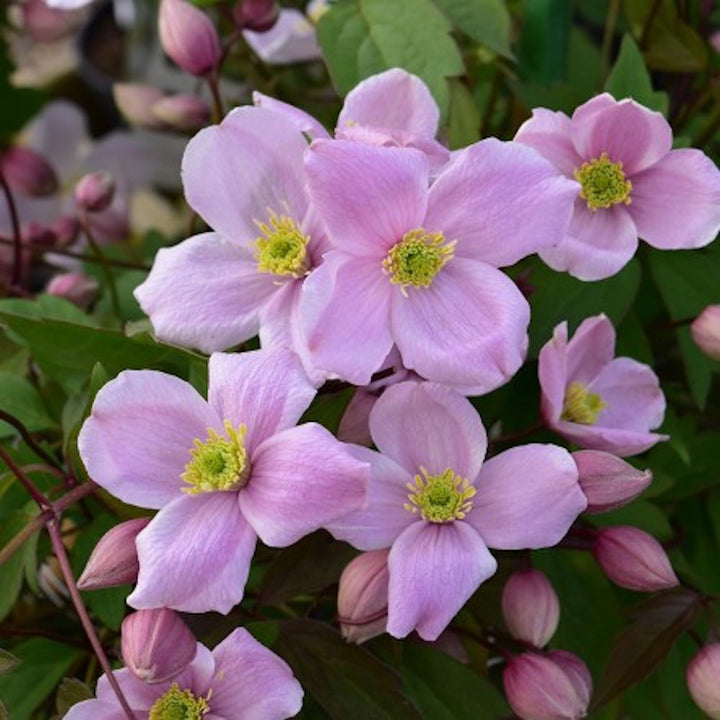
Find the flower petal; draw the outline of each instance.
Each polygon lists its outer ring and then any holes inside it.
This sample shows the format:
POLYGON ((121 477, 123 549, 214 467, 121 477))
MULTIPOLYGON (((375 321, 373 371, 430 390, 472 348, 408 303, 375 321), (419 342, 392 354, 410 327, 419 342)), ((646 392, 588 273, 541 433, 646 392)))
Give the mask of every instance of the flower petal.
POLYGON ((247 485, 240 492, 240 506, 245 517, 265 544, 274 547, 283 547, 359 508, 364 504, 370 473, 369 464, 356 459, 323 427, 315 423, 308 423, 273 435, 260 445, 254 454, 251 476, 247 485))
POLYGON ((562 413, 567 384, 567 322, 563 322, 554 328, 553 336, 540 350, 538 358, 538 374, 541 391, 541 415, 547 423, 551 424, 558 420, 562 413))
POLYGON ((413 476, 423 467, 432 475, 441 474, 448 468, 472 482, 479 472, 487 447, 487 435, 477 412, 468 400, 450 388, 431 382, 403 382, 386 389, 377 401, 370 414, 370 431, 378 450, 391 458, 413 476))
POLYGON ((252 95, 253 102, 255 106, 263 108, 283 114, 299 130, 313 139, 322 138, 328 138, 331 136, 324 127, 312 116, 301 109, 292 105, 263 94, 255 90, 252 95))
POLYGON ((392 299, 392 324, 393 334, 405 367, 414 370, 427 379, 445 384, 462 386, 475 394, 487 393, 505 383, 522 366, 527 346, 527 330, 530 312, 527 302, 515 284, 500 271, 482 262, 455 257, 437 274, 430 288, 409 288, 407 298, 395 287, 392 299))
POLYGON ((702 247, 714 240, 720 228, 720 172, 712 160, 699 150, 693 149, 673 150, 646 171, 633 177, 632 202, 629 209, 641 237, 653 246, 662 249, 677 249, 702 247))
POLYGON ((564 174, 569 177, 573 177, 574 170, 582 165, 583 161, 572 143, 571 136, 571 119, 562 112, 556 112, 541 108, 532 109, 532 117, 522 124, 515 135, 514 142, 518 142, 534 148, 564 174))
POLYGON ((115 706, 96 700, 92 699, 83 701, 72 706, 63 717, 69 720, 96 720, 101 717, 104 720, 127 720, 127 716, 123 709, 119 705, 115 706))
POLYGON ((215 492, 181 497, 162 509, 136 540, 140 570, 136 588, 128 598, 128 604, 136 608, 166 607, 185 612, 203 612, 214 611, 227 614, 242 598, 256 541, 256 534, 241 515, 235 492, 215 492))
POLYGON ((246 718, 250 720, 275 720, 292 717, 298 713, 302 706, 303 690, 287 664, 258 641, 244 628, 237 628, 212 650, 216 665, 216 674, 211 684, 211 704, 213 713, 225 718, 246 718))
POLYGON ((580 190, 579 184, 563 175, 548 161, 532 148, 519 143, 503 142, 491 138, 472 145, 460 153, 432 185, 429 196, 427 217, 424 224, 428 231, 441 231, 448 240, 457 240, 456 255, 481 261, 497 267, 513 264, 528 255, 554 245, 566 234, 572 211, 573 202, 580 190))
POLYGON ((259 311, 278 290, 274 276, 258 271, 256 261, 244 249, 214 233, 205 233, 190 238, 173 247, 159 249, 149 277, 133 292, 140 305, 152 321, 156 336, 162 341, 199 349, 207 353, 229 348, 254 336, 259 328, 259 311))
POLYGON ((548 547, 558 544, 578 515, 587 507, 587 501, 578 483, 578 470, 570 454, 562 448, 553 445, 531 444, 509 449, 485 462, 475 485, 477 492, 473 499, 473 507, 465 519, 474 526, 489 547, 507 550, 548 547))
POLYGON ((206 439, 208 428, 222 429, 222 423, 202 397, 186 382, 168 374, 149 370, 133 371, 128 369, 102 388, 95 399, 90 417, 85 421, 78 438, 79 451, 90 477, 104 488, 124 502, 147 508, 159 508, 181 495, 182 481, 181 476, 191 457, 190 451, 196 438, 206 439))
POLYGON ((614 327, 606 315, 601 315, 585 319, 578 327, 571 339, 567 344, 567 360, 566 385, 573 381, 577 381, 586 384, 593 380, 614 357, 616 336, 614 327))
POLYGON ((277 22, 268 31, 258 32, 247 30, 243 31, 243 37, 253 50, 265 63, 281 65, 318 59, 322 57, 316 38, 315 27, 302 12, 295 8, 281 8, 277 22))
POLYGON ((251 460, 256 448, 265 440, 277 432, 294 426, 311 403, 316 393, 307 376, 297 355, 286 349, 279 348, 274 350, 264 349, 250 352, 229 354, 217 353, 212 355, 209 362, 209 380, 208 401, 221 418, 229 420, 237 427, 242 423, 247 426, 246 445, 251 460))
POLYGON ((396 638, 403 638, 415 629, 424 640, 431 641, 436 639, 483 581, 495 573, 497 564, 478 534, 470 525, 464 522, 436 524, 419 521, 410 525, 394 543, 389 556, 390 577, 387 632, 396 638))
POLYGON ((552 425, 552 429, 563 437, 583 448, 603 451, 611 453, 619 457, 627 457, 641 453, 652 447, 660 441, 668 440, 668 436, 649 432, 604 427, 597 425, 584 425, 561 420, 552 425))

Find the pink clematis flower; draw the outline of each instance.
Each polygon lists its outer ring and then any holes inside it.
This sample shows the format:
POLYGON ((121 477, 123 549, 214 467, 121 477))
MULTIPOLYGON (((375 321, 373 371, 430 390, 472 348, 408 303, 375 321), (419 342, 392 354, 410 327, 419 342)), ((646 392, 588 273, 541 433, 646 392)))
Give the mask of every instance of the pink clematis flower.
POLYGON ((568 233, 557 246, 540 251, 540 257, 553 269, 565 271, 583 280, 597 280, 614 275, 631 259, 637 249, 638 235, 655 248, 666 250, 703 247, 712 241, 720 229, 720 173, 712 161, 698 149, 672 150, 672 130, 661 114, 650 110, 630 99, 618 101, 605 92, 580 106, 569 119, 564 113, 537 108, 518 131, 515 140, 535 148, 568 177, 575 177, 581 185, 568 233))
POLYGON ((77 445, 87 469, 95 481, 126 503, 161 510, 136 538, 139 564, 138 584, 127 601, 135 608, 166 607, 189 612, 217 611, 225 614, 241 600, 257 535, 267 546, 285 546, 363 504, 368 467, 351 456, 327 430, 314 423, 293 427, 316 394, 295 355, 286 350, 263 350, 235 355, 214 354, 210 359, 208 402, 185 381, 156 371, 125 371, 99 391, 91 413, 82 428, 77 445))
POLYGON ((559 175, 550 164, 530 148, 490 139, 466 148, 430 186, 427 155, 409 148, 387 148, 340 140, 315 140, 306 160, 311 198, 326 227, 334 249, 324 255, 324 262, 305 282, 300 304, 300 316, 313 366, 359 385, 366 385, 395 344, 405 367, 428 379, 454 386, 469 394, 485 393, 505 383, 522 365, 526 349, 529 306, 515 284, 498 269, 552 243, 565 232, 578 184, 559 175))
POLYGON ((327 526, 334 536, 367 551, 390 547, 387 633, 400 638, 416 629, 423 639, 435 640, 481 583, 495 573, 497 564, 487 548, 507 549, 550 547, 560 541, 574 520, 586 508, 586 500, 579 487, 577 469, 568 451, 552 445, 532 444, 508 450, 483 463, 487 445, 486 433, 478 414, 468 400, 447 387, 432 383, 405 382, 388 388, 378 400, 370 416, 370 431, 380 453, 354 445, 353 454, 372 465, 367 506, 327 526))
POLYGON ((541 389, 541 413, 547 425, 567 439, 585 448, 605 451, 624 457, 640 453, 668 437, 650 432, 662 423, 666 404, 658 379, 650 367, 626 357, 615 358, 615 330, 605 315, 585 319, 579 326, 572 339, 568 342, 567 323, 563 322, 555 328, 553 338, 540 350, 538 371, 541 389))
MULTIPOLYGON (((209 720, 284 720, 297 714, 302 706, 303 690, 285 662, 253 638, 247 630, 238 627, 211 651, 199 642, 194 659, 182 672, 173 679, 151 684, 142 681, 126 667, 113 673, 137 720, 176 718, 205 718, 209 720)), ((127 716, 121 707, 105 675, 98 680, 95 699, 87 700, 72 706, 65 716, 66 720, 126 720, 127 716)))

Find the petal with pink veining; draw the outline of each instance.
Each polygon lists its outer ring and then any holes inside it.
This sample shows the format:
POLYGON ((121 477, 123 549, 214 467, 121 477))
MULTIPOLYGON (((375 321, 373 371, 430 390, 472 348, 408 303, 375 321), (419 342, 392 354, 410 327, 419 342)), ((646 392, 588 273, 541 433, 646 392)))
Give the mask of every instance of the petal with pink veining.
POLYGON ((566 384, 576 381, 586 384, 593 380, 614 357, 616 335, 613 325, 605 315, 601 315, 585 319, 578 327, 573 336, 567 344, 567 357, 566 384))
POLYGON ((254 91, 252 97, 254 105, 271 111, 280 113, 301 131, 313 139, 320 138, 329 138, 330 134, 315 118, 299 108, 261 93, 258 91, 254 91))
POLYGON ((571 119, 562 112, 555 112, 540 107, 532 110, 532 117, 522 124, 515 135, 514 142, 519 142, 534 148, 547 159, 565 175, 569 177, 573 177, 574 170, 582 165, 583 161, 572 143, 571 136, 571 119))
POLYGON ((627 457, 641 453, 652 447, 660 441, 668 440, 668 436, 646 431, 639 431, 605 427, 597 425, 585 425, 561 420, 553 425, 553 430, 565 438, 575 443, 580 447, 608 452, 621 457, 627 457))
POLYGON ((541 410, 543 418, 547 423, 551 424, 558 420, 562 414, 565 394, 567 386, 567 322, 563 322, 554 328, 553 336, 540 350, 538 358, 538 374, 541 391, 541 410))

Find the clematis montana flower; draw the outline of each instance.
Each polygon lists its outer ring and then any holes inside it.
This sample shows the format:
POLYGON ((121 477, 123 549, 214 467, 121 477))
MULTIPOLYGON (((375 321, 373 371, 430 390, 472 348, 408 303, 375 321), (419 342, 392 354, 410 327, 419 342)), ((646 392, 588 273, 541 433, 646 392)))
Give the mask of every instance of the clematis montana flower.
POLYGON ((352 454, 372 465, 367 506, 327 526, 334 536, 367 551, 390 547, 387 633, 400 638, 416 629, 423 639, 435 640, 481 583, 495 573, 497 564, 487 548, 507 549, 540 548, 557 544, 587 503, 579 487, 577 469, 568 451, 552 445, 532 444, 508 450, 483 463, 487 445, 486 433, 478 414, 468 400, 447 387, 432 383, 405 382, 388 388, 378 400, 370 415, 371 435, 380 453, 355 445, 352 454))
MULTIPOLYGON (((137 720, 174 720, 178 718, 217 720, 284 720, 297 714, 302 707, 303 690, 285 662, 253 638, 247 630, 240 628, 235 630, 211 651, 199 642, 194 659, 176 678, 158 683, 150 684, 138 679, 127 667, 113 672, 118 682, 137 720)), ((95 699, 87 700, 72 706, 65 716, 66 720, 126 720, 127 716, 121 707, 105 675, 98 680, 95 699)))
POLYGON ((557 174, 554 168, 530 148, 490 139, 466 148, 430 186, 427 155, 409 148, 388 148, 341 140, 315 140, 306 160, 311 199, 326 226, 333 249, 324 255, 324 262, 304 283, 299 313, 313 366, 359 385, 367 385, 395 343, 405 366, 427 379, 455 386, 472 395, 487 392, 505 383, 519 368, 526 352, 529 305, 515 284, 499 268, 549 245, 564 234, 578 185, 557 174))
POLYGON ((555 328, 553 337, 540 351, 538 368, 541 391, 541 413, 547 425, 564 437, 585 448, 609 452, 623 457, 640 453, 668 437, 650 432, 662 423, 665 410, 665 400, 657 377, 650 367, 626 357, 615 358, 615 330, 605 315, 585 319, 568 342, 567 323, 563 322, 555 328))
POLYGON ((638 235, 655 248, 666 250, 703 247, 712 241, 720 229, 720 173, 712 161, 698 149, 672 150, 672 130, 661 114, 650 110, 630 99, 618 101, 605 92, 577 108, 571 118, 560 112, 537 108, 518 131, 515 141, 534 147, 568 177, 575 177, 581 184, 568 233, 558 245, 540 252, 541 258, 553 269, 566 271, 583 280, 597 280, 614 275, 631 259, 637 249, 638 235))
POLYGON ((79 450, 91 478, 124 502, 160 511, 136 538, 139 564, 138 584, 127 601, 135 608, 165 607, 188 612, 216 611, 226 613, 241 600, 257 535, 268 546, 283 547, 363 504, 368 465, 352 457, 325 429, 314 423, 293 427, 315 395, 297 357, 285 350, 263 350, 235 355, 214 354, 210 359, 208 402, 187 383, 171 375, 153 371, 125 371, 101 389, 79 436, 79 450))

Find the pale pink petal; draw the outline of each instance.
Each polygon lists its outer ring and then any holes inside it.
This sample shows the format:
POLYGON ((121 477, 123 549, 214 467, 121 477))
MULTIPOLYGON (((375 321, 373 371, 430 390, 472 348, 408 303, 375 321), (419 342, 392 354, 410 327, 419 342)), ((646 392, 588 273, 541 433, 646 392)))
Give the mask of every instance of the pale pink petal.
POLYGON ((555 112, 540 107, 532 110, 532 117, 522 124, 515 135, 514 142, 518 142, 532 147, 539 152, 566 176, 573 177, 574 170, 582 165, 583 161, 572 143, 571 136, 571 119, 562 112, 555 112))
POLYGON ((93 480, 124 502, 147 508, 159 508, 181 495, 182 481, 181 476, 190 457, 194 439, 206 439, 209 427, 222 429, 222 423, 204 399, 185 381, 164 373, 148 370, 135 371, 127 370, 103 387, 96 397, 90 417, 85 421, 78 438, 78 448, 88 473, 93 480))
POLYGON ((667 440, 669 436, 648 432, 604 427, 597 425, 584 425, 561 420, 551 425, 554 431, 583 448, 605 451, 621 457, 627 457, 641 453, 654 446, 657 442, 667 440))
POLYGON ((575 208, 567 236, 555 247, 543 249, 539 254, 543 261, 552 268, 559 271, 565 271, 582 280, 590 281, 604 279, 617 273, 628 263, 635 253, 638 243, 637 230, 627 207, 622 205, 591 211, 588 207, 586 201, 578 197, 575 203, 575 208))
POLYGON ((251 460, 256 449, 262 442, 277 432, 294 426, 311 403, 316 393, 307 376, 297 355, 286 349, 279 348, 273 350, 263 349, 250 352, 230 354, 217 353, 212 355, 209 362, 209 379, 208 402, 223 420, 230 420, 235 427, 244 424, 247 428, 245 443, 251 460))
POLYGON ((541 390, 541 413, 546 422, 551 423, 559 420, 563 410, 564 398, 567 386, 567 322, 563 322, 554 328, 553 336, 540 350, 538 358, 538 374, 541 390))
POLYGON ((240 506, 244 516, 264 543, 273 547, 283 547, 363 506, 370 474, 370 464, 356 460, 324 427, 314 423, 308 423, 273 435, 258 447, 253 457, 252 473, 248 483, 240 492, 240 506))
POLYGON ((601 315, 585 319, 578 327, 573 336, 567 344, 567 356, 566 385, 573 381, 580 382, 586 384, 593 380, 614 357, 616 336, 614 327, 606 315, 601 315))
MULTIPOLYGON (((119 705, 113 705, 92 699, 83 701, 72 706, 64 716, 65 720, 100 720, 127 720, 127 715, 119 705)), ((137 713, 135 717, 139 720, 146 714, 137 713)))
POLYGON ((527 302, 515 284, 500 271, 482 262, 457 257, 450 260, 434 279, 430 288, 409 288, 407 298, 397 287, 393 287, 392 306, 392 324, 393 334, 406 368, 414 370, 426 379, 450 385, 460 385, 473 390, 472 394, 481 394, 492 390, 507 382, 522 364, 525 357, 530 310, 527 302))
POLYGON ((632 177, 633 187, 629 209, 640 236, 650 244, 661 249, 678 249, 702 247, 714 240, 720 228, 720 172, 713 161, 697 149, 681 149, 672 151, 654 165, 643 172, 632 177))
POLYGON ((497 267, 513 264, 528 255, 556 244, 567 232, 574 200, 580 189, 579 183, 560 174, 554 166, 533 149, 519 143, 501 142, 492 138, 475 144, 462 151, 435 181, 430 190, 427 215, 424 225, 428 231, 441 231, 449 241, 457 239, 456 255, 482 261, 497 267))
POLYGON ((432 641, 436 639, 483 581, 495 573, 497 564, 478 534, 468 523, 457 521, 452 523, 440 524, 417 522, 408 527, 393 544, 388 560, 390 576, 387 632, 396 638, 404 638, 415 628, 423 640, 432 641))
POLYGON ((304 188, 303 157, 308 143, 295 125, 279 113, 247 105, 231 111, 220 124, 203 129, 190 140, 183 157, 182 174, 186 199, 190 205, 215 230, 226 238, 241 241, 251 240, 259 235, 256 221, 267 222, 269 209, 278 215, 288 215, 298 223, 305 215, 307 204, 304 188))
POLYGON ((377 449, 391 458, 413 476, 423 467, 432 475, 442 474, 448 468, 472 482, 480 470, 487 447, 487 436, 478 413, 467 399, 448 387, 430 382, 404 382, 388 388, 377 401, 370 415, 370 430, 377 449))
POLYGON ((341 140, 315 140, 307 155, 306 166, 311 197, 327 228, 330 241, 333 246, 350 254, 380 258, 410 230, 421 227, 427 205, 427 191, 429 180, 428 159, 423 153, 410 149, 388 148, 341 140))
MULTIPOLYGON (((113 672, 113 674, 132 709, 147 712, 158 698, 163 694, 170 685, 171 681, 154 684, 144 682, 138 678, 126 667, 113 672)), ((96 697, 102 702, 112 706, 120 707, 116 696, 105 674, 99 678, 96 689, 96 697)), ((104 716, 96 715, 94 720, 104 716)))
POLYGON ((252 96, 254 105, 260 107, 282 114, 302 132, 312 139, 323 138, 328 138, 331 136, 324 127, 313 117, 304 111, 292 105, 255 91, 252 96))
POLYGON ((606 92, 595 96, 580 106, 576 108, 571 117, 572 120, 579 124, 586 123, 592 116, 605 109, 617 106, 617 100, 610 94, 606 92))
POLYGON ((632 175, 654 164, 670 151, 672 144, 672 130, 661 113, 649 109, 630 99, 625 99, 613 104, 608 104, 596 112, 585 115, 574 114, 572 120, 572 140, 579 154, 587 161, 595 159, 606 153, 612 162, 622 162, 625 175, 632 175))
POLYGON ((156 335, 160 340, 187 347, 197 348, 207 353, 229 348, 254 336, 259 328, 259 311, 279 289, 275 276, 258 271, 256 262, 245 249, 213 233, 206 233, 190 238, 173 247, 159 249, 149 277, 133 292, 141 307, 151 319, 156 335))
POLYGON ((246 523, 238 506, 236 492, 215 492, 181 497, 163 508, 136 540, 140 569, 136 588, 128 598, 128 604, 136 608, 166 607, 185 612, 203 612, 214 611, 226 614, 241 601, 256 540, 255 531, 246 523))
POLYGON ((492 458, 485 463, 475 484, 476 494, 472 500, 473 506, 465 518, 480 534, 483 540, 489 547, 507 550, 548 547, 557 544, 564 536, 575 519, 587 507, 587 500, 578 483, 578 470, 570 454, 562 448, 552 445, 530 444, 510 449, 492 458))
POLYGON ((338 128, 359 125, 403 131, 432 138, 436 135, 440 116, 439 109, 428 88, 421 79, 400 68, 393 68, 362 81, 348 94, 338 119, 338 128))
POLYGON ((319 370, 332 373, 356 385, 368 385, 373 373, 379 370, 392 347, 393 341, 390 329, 390 304, 391 286, 387 277, 382 271, 380 261, 374 258, 356 258, 341 252, 333 251, 326 255, 324 263, 305 280, 299 309, 302 326, 312 364, 319 370))
POLYGON ((303 690, 286 663, 259 642, 245 628, 237 628, 212 650, 216 665, 216 674, 212 681, 210 705, 212 713, 230 720, 279 720, 292 717, 298 713, 302 706, 303 690))
POLYGON ((316 40, 315 27, 304 14, 295 8, 282 8, 277 21, 270 30, 262 32, 256 32, 248 30, 243 31, 243 37, 253 50, 265 63, 278 65, 309 61, 321 58, 322 54, 316 40))

